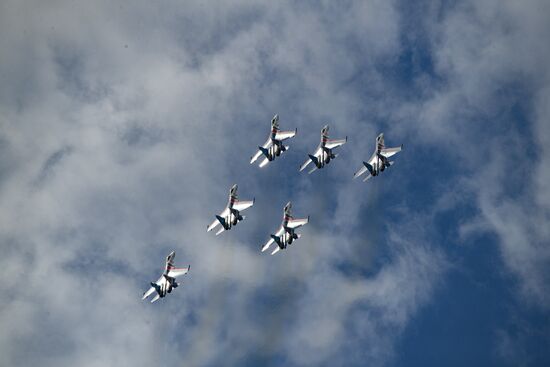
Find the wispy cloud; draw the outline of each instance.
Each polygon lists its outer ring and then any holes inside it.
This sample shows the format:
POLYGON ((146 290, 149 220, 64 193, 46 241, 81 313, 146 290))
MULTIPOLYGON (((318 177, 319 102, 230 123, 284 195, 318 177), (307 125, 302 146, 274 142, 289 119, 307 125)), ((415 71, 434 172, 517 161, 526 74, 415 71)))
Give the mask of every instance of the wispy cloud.
MULTIPOLYGON (((487 1, 439 7, 426 6, 427 17, 408 13, 401 3, 370 1, 342 5, 289 3, 262 5, 249 2, 135 4, 87 3, 54 6, 6 1, 0 13, 0 48, 7 51, 0 62, 0 246, 2 250, 0 294, 0 364, 82 365, 153 364, 161 355, 167 364, 209 365, 278 364, 294 365, 388 363, 394 357, 396 341, 418 310, 431 301, 451 268, 444 244, 432 225, 438 215, 465 198, 476 207, 476 217, 458 218, 461 225, 482 217, 483 229, 497 233, 504 264, 521 280, 521 290, 537 304, 547 308, 548 218, 547 161, 547 50, 539 46, 531 57, 526 56, 533 43, 544 40, 548 29, 535 0, 520 9, 512 2, 487 1), (355 169, 371 151, 375 135, 383 129, 396 144, 405 143, 407 149, 394 169, 366 186, 350 180, 355 169), (292 198, 296 212, 313 217, 301 240, 279 256, 262 256, 258 248, 280 221, 282 205, 292 198), (270 116, 278 112, 284 125, 299 131, 290 151, 265 171, 249 166, 247 160, 268 132, 270 116), (165 254, 174 247, 178 262, 193 264, 191 273, 168 299, 153 306, 140 302, 139 295, 160 269, 165 254), (258 198, 247 220, 218 239, 205 233, 205 226, 224 204, 229 186, 237 181, 242 195, 258 198), (328 121, 335 136, 351 136, 340 157, 315 176, 299 175, 296 169, 319 138, 319 128, 328 121), (433 157, 455 164, 464 187, 433 191, 430 183, 418 188, 422 172, 414 158, 433 157), (525 107, 528 132, 512 121, 510 110, 502 111, 503 100, 525 107), (408 47, 430 60, 429 69, 412 57, 411 75, 405 79, 402 58, 408 47), (508 169, 517 165, 525 180, 508 180, 508 169), (423 18, 418 29, 407 36, 412 16, 423 18), (533 144, 524 167, 521 159, 524 146, 533 144), (421 207, 407 189, 427 198, 421 207), (418 92, 415 96, 400 91, 405 85, 418 92), (506 92, 520 85, 521 97, 506 92), (409 43, 416 39, 422 50, 409 43), (517 195, 507 195, 526 185, 517 195), (507 157, 498 156, 505 146, 507 157)), ((458 176, 445 173, 424 180, 441 180, 441 188, 458 176)))

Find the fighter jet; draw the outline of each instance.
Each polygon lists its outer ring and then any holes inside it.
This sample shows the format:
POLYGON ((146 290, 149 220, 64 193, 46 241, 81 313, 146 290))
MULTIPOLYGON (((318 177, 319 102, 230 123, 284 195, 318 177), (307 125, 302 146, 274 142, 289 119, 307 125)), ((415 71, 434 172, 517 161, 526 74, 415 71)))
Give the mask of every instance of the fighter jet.
POLYGON ((271 121, 271 133, 264 145, 258 147, 259 149, 254 156, 251 157, 250 164, 252 164, 263 154, 265 157, 261 163, 260 163, 259 167, 264 167, 268 162, 272 161, 283 152, 289 149, 289 146, 283 145, 283 141, 290 138, 294 137, 297 132, 297 128, 293 131, 279 131, 279 116, 276 114, 271 121))
POLYGON ((294 219, 291 213, 291 209, 292 205, 289 201, 284 208, 284 214, 282 223, 280 227, 276 233, 270 235, 270 240, 262 247, 261 251, 263 252, 267 250, 274 242, 278 245, 271 254, 273 255, 282 249, 285 249, 288 245, 292 244, 293 240, 300 238, 302 235, 295 233, 296 229, 308 223, 309 221, 309 217, 302 219, 294 219))
POLYGON ((159 279, 155 282, 150 283, 151 287, 143 294, 142 300, 144 300, 148 297, 154 292, 157 292, 156 296, 151 300, 151 304, 161 298, 165 297, 167 293, 171 293, 172 289, 178 287, 178 283, 176 281, 176 277, 186 274, 190 269, 190 265, 186 268, 175 268, 173 262, 175 255, 175 251, 173 251, 167 256, 166 261, 165 270, 159 279))
POLYGON ((354 175, 354 179, 360 176, 364 173, 368 171, 367 175, 363 181, 367 181, 370 177, 378 175, 393 164, 393 161, 389 161, 389 158, 402 150, 403 145, 396 147, 390 148, 386 148, 384 144, 384 134, 380 133, 376 139, 376 147, 374 152, 368 161, 364 161, 362 166, 354 175))
POLYGON ((232 226, 234 226, 240 221, 244 220, 246 217, 241 215, 240 212, 250 207, 254 204, 255 200, 249 201, 238 201, 237 190, 238 186, 236 184, 231 187, 229 195, 229 200, 227 205, 225 209, 218 215, 216 215, 216 219, 206 228, 208 233, 220 224, 223 225, 216 234, 217 236, 225 230, 230 230, 232 226))
POLYGON ((308 173, 310 174, 317 169, 321 169, 333 159, 336 158, 338 154, 334 154, 332 151, 333 149, 342 145, 347 142, 347 135, 345 139, 331 140, 328 139, 328 134, 329 126, 327 125, 322 128, 321 133, 321 140, 319 145, 317 149, 313 155, 309 154, 309 159, 300 167, 300 171, 303 171, 312 161, 315 165, 308 173))

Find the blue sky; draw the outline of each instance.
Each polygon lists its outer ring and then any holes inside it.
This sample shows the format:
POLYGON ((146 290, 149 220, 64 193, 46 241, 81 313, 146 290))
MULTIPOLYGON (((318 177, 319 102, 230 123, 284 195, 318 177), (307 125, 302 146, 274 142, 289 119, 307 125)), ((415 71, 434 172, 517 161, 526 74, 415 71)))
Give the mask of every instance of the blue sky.
POLYGON ((226 365, 521 366, 545 366, 550 364, 550 188, 550 88, 549 5, 544 0, 512 1, 444 1, 284 2, 269 4, 244 0, 228 2, 60 2, 56 3, 5 1, 0 7, 0 208, 0 325, 0 365, 25 366, 37 363, 46 366, 152 365, 162 356, 161 365, 210 366, 226 365), (312 216, 299 242, 273 257, 258 250, 280 223, 283 205, 292 199, 296 216, 312 216), (299 128, 290 150, 263 170, 248 164, 249 158, 268 135, 270 118, 278 112, 283 129, 299 128), (161 270, 165 255, 174 248, 178 265, 191 264, 191 271, 174 293, 153 305, 140 300, 142 293, 161 270), (230 185, 238 183, 241 198, 257 198, 245 221, 217 238, 204 230, 225 204, 230 185), (393 168, 365 184, 351 176, 370 155, 379 132, 385 132, 387 146, 405 144, 393 168), (325 169, 308 176, 297 169, 318 144, 320 128, 328 122, 332 138, 349 137, 338 158, 325 169))

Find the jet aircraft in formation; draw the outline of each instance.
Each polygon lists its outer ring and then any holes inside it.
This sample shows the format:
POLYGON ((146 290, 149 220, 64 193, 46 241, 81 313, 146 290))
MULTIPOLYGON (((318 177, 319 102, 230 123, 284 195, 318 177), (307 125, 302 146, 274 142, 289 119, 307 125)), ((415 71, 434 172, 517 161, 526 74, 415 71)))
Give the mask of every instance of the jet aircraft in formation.
POLYGON ((376 144, 375 149, 368 161, 364 161, 362 166, 354 175, 354 179, 360 176, 366 172, 368 172, 367 176, 365 177, 363 181, 367 181, 371 177, 378 175, 394 163, 388 159, 402 150, 403 145, 396 147, 390 148, 386 148, 384 142, 384 134, 380 133, 376 139, 376 144))
POLYGON ((333 159, 337 157, 339 154, 334 154, 332 150, 337 147, 341 146, 347 142, 347 135, 345 139, 329 140, 328 129, 329 131, 329 126, 327 125, 322 128, 321 133, 321 140, 318 147, 313 155, 309 154, 309 159, 300 167, 300 171, 303 171, 312 161, 315 165, 308 173, 310 174, 317 169, 321 169, 333 159))
POLYGON ((224 231, 229 230, 239 222, 246 218, 240 214, 240 212, 254 205, 255 199, 251 201, 238 201, 237 191, 238 187, 236 184, 231 187, 229 195, 229 200, 227 205, 225 209, 218 215, 216 215, 216 219, 207 227, 207 232, 209 232, 219 225, 221 224, 221 227, 216 234, 217 236, 224 231))
POLYGON ((274 242, 278 245, 271 254, 273 255, 282 249, 286 249, 287 245, 293 244, 293 241, 301 237, 301 235, 295 232, 296 229, 308 223, 309 221, 309 217, 301 219, 294 219, 291 213, 292 205, 290 201, 285 205, 284 210, 283 219, 281 225, 276 233, 269 236, 271 237, 269 240, 262 248, 262 252, 266 251, 274 242))
POLYGON ((187 273, 190 269, 190 265, 186 268, 175 268, 173 261, 175 257, 175 251, 172 251, 166 258, 165 270, 159 279, 155 282, 150 283, 151 287, 143 294, 142 300, 144 300, 156 291, 157 293, 151 301, 152 304, 159 299, 165 297, 167 293, 171 293, 172 289, 179 287, 177 281, 176 283, 176 278, 187 273))
POLYGON ((251 159, 250 164, 252 164, 263 154, 265 157, 261 163, 260 163, 259 167, 264 167, 268 162, 272 161, 282 153, 288 150, 289 146, 283 145, 283 141, 294 137, 297 132, 297 128, 293 131, 283 131, 279 130, 279 117, 277 113, 271 120, 271 132, 267 140, 263 146, 259 146, 258 149, 259 149, 256 153, 251 159))
MULTIPOLYGON (((267 243, 261 249, 262 253, 268 250, 273 243, 277 245, 271 253, 273 255, 286 247, 302 236, 295 231, 309 222, 309 218, 295 219, 291 213, 292 205, 289 201, 285 206, 283 218, 281 225, 275 234, 271 234, 267 243)), ((290 148, 282 143, 295 136, 298 131, 279 131, 279 117, 277 113, 271 120, 271 132, 267 140, 250 160, 251 165, 263 154, 264 158, 258 167, 263 167, 290 148)), ((354 175, 354 179, 366 173, 367 175, 363 181, 367 181, 371 177, 378 175, 394 163, 388 159, 402 150, 403 146, 389 148, 385 148, 383 132, 377 136, 375 149, 372 155, 354 175)), ((241 211, 251 207, 255 201, 238 201, 237 191, 238 187, 235 183, 230 190, 228 203, 226 207, 207 228, 208 233, 221 224, 221 226, 216 235, 230 229, 246 217, 241 215, 241 211)), ((314 154, 308 154, 309 158, 300 168, 302 172, 311 162, 315 163, 309 173, 322 168, 339 155, 334 153, 333 149, 341 146, 347 142, 347 138, 332 140, 328 136, 329 126, 325 125, 321 131, 321 140, 314 154)), ((173 262, 175 255, 174 250, 166 259, 166 266, 163 274, 144 294, 142 300, 147 298, 156 291, 156 296, 152 299, 151 304, 164 296, 178 286, 175 278, 187 273, 191 267, 180 269, 174 267, 173 262)))

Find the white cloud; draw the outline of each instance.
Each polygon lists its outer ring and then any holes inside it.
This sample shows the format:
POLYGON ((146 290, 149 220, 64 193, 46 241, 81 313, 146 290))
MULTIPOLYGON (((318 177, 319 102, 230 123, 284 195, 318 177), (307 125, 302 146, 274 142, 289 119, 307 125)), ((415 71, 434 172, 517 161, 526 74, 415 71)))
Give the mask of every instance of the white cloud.
MULTIPOLYGON (((490 105, 495 83, 506 81, 505 74, 535 76, 546 54, 540 48, 533 59, 519 55, 500 64, 525 35, 542 33, 542 17, 528 12, 514 16, 515 4, 506 2, 505 9, 460 7, 429 29, 441 35, 433 38, 436 69, 448 82, 444 87, 424 91, 416 103, 405 100, 386 79, 381 63, 394 64, 401 51, 402 15, 392 2, 378 1, 332 5, 225 3, 136 3, 132 6, 108 3, 49 4, 5 1, 0 14, 0 48, 5 50, 0 64, 0 230, 2 282, 0 286, 0 364, 25 365, 38 361, 43 365, 152 364, 161 354, 167 363, 210 364, 240 364, 249 358, 281 357, 299 366, 346 358, 353 364, 368 359, 381 366, 393 357, 393 345, 415 312, 428 302, 448 267, 443 252, 430 240, 430 223, 442 202, 427 203, 426 215, 415 215, 405 203, 394 219, 364 218, 366 209, 380 209, 385 188, 371 181, 367 187, 347 179, 370 148, 383 119, 391 121, 391 141, 419 137, 419 142, 479 145, 475 132, 459 125, 476 112, 499 115, 490 105), (279 223, 281 207, 291 197, 297 214, 312 214, 312 223, 304 229, 304 238, 280 257, 260 256, 259 246, 279 223), (300 129, 289 155, 261 172, 246 161, 265 137, 271 114, 279 112, 284 125, 300 129), (192 271, 174 295, 153 306, 140 302, 139 295, 160 269, 164 255, 175 247, 178 262, 192 263, 192 271), (328 120, 335 136, 352 135, 343 155, 329 169, 307 178, 293 171, 318 141, 318 130, 328 120), (205 226, 225 202, 229 185, 239 183, 242 197, 255 196, 259 200, 244 223, 218 239, 205 233, 205 226), (282 177, 288 185, 278 187, 272 183, 282 177), (480 17, 478 24, 469 19, 472 11, 480 17), (322 229, 334 219, 335 229, 322 229), (483 52, 496 37, 495 47, 483 52), (383 262, 374 258, 387 253, 383 262)), ((483 190, 482 181, 473 179, 471 189, 479 192, 480 214, 503 238, 501 247, 506 264, 524 280, 529 294, 544 292, 539 270, 547 261, 538 255, 548 234, 535 223, 515 219, 527 215, 520 200, 503 204, 483 190), (520 245, 508 232, 531 239, 520 245)), ((534 197, 530 198, 545 219, 547 196, 544 184, 547 151, 543 150, 535 165, 534 197)), ((498 183, 507 165, 491 156, 485 179, 498 183)), ((544 93, 537 98, 537 130, 545 129, 544 93)), ((479 150, 465 149, 461 158, 471 159, 479 150)), ((547 134, 537 134, 541 147, 547 134)))

